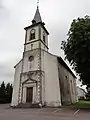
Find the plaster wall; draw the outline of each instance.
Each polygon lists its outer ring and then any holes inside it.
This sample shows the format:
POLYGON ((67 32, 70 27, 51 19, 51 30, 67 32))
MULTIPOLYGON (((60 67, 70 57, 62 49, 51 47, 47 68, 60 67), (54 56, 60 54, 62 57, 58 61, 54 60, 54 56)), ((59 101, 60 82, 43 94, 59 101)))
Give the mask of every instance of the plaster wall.
POLYGON ((57 57, 51 55, 47 52, 43 51, 41 52, 42 58, 41 60, 42 64, 42 70, 45 71, 45 82, 42 84, 45 84, 45 90, 42 91, 45 92, 45 101, 47 106, 61 106, 61 101, 60 88, 59 83, 58 72, 58 68, 57 57))
POLYGON ((16 66, 15 70, 14 83, 13 90, 12 99, 11 106, 17 106, 18 104, 19 94, 19 90, 20 80, 20 76, 22 65, 22 61, 16 66))

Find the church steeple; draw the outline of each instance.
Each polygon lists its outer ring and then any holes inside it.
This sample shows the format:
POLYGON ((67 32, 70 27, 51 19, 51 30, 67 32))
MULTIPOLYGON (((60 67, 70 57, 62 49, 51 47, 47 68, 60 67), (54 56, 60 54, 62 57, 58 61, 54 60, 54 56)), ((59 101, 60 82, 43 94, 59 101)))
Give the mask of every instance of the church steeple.
POLYGON ((39 7, 37 5, 37 9, 33 20, 32 21, 33 24, 36 23, 42 22, 41 16, 39 11, 39 7))
POLYGON ((48 51, 49 47, 48 49, 48 37, 49 33, 45 27, 45 24, 42 20, 39 10, 39 5, 37 5, 37 7, 35 15, 32 21, 32 25, 31 25, 27 27, 25 27, 26 33, 25 47, 25 51, 33 50, 39 48, 43 49, 47 51, 48 51))

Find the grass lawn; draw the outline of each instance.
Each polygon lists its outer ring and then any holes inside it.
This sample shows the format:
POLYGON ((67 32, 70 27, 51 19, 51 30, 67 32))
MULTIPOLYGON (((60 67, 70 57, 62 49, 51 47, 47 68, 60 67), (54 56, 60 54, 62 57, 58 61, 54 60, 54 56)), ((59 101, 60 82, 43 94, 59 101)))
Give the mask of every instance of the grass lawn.
POLYGON ((89 110, 90 106, 90 101, 80 101, 77 103, 73 104, 67 107, 72 108, 79 108, 77 109, 84 108, 88 108, 89 110))

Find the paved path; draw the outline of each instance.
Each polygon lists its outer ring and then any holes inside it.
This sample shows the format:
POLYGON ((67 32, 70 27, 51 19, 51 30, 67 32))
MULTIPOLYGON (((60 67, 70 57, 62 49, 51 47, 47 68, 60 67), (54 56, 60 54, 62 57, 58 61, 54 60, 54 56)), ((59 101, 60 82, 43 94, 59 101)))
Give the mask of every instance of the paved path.
POLYGON ((78 109, 80 110, 74 109, 58 108, 50 108, 34 109, 35 108, 31 109, 12 109, 8 107, 10 106, 6 105, 0 105, 0 120, 90 120, 90 111, 88 110, 82 110, 78 109))

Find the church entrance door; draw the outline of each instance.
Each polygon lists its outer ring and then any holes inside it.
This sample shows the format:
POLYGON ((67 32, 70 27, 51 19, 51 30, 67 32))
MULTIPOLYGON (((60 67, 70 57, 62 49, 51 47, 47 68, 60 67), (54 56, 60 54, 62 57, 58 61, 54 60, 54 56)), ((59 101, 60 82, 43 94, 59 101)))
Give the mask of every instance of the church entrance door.
POLYGON ((26 102, 28 103, 32 103, 33 95, 33 87, 29 87, 28 89, 27 87, 27 93, 26 102))

